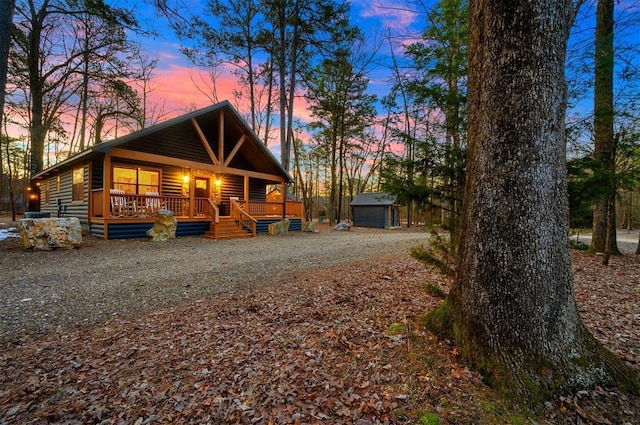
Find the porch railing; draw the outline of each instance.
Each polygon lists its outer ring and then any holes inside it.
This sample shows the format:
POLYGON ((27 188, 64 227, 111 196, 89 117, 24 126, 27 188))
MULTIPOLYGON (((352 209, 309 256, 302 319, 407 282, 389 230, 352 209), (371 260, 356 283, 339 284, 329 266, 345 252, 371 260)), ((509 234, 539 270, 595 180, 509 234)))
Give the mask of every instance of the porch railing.
MULTIPOLYGON (((190 213, 190 200, 186 197, 154 196, 122 194, 111 193, 109 196, 109 211, 106 215, 103 206, 103 189, 93 190, 92 203, 92 208, 93 216, 107 216, 111 218, 155 218, 158 209, 168 209, 177 217, 188 217, 190 213)), ((205 198, 203 202, 196 201, 194 215, 206 215, 207 209, 204 204, 205 198)))
POLYGON ((252 236, 256 236, 256 232, 257 220, 244 210, 237 200, 231 199, 230 203, 231 215, 232 218, 238 221, 239 225, 243 227, 251 230, 252 236))
MULTIPOLYGON (((210 199, 206 198, 196 198, 196 205, 198 208, 202 202, 203 209, 208 217, 215 223, 219 223, 219 209, 210 199)), ((200 209, 197 210, 200 211, 200 209)))
MULTIPOLYGON (((249 201, 246 209, 249 214, 253 216, 264 216, 283 217, 283 206, 282 202, 256 201, 249 201)), ((286 204, 286 217, 303 217, 303 202, 289 201, 286 204)))
MULTIPOLYGON (((167 209, 173 212, 174 217, 219 217, 219 209, 207 198, 194 198, 192 211, 190 207, 190 199, 186 197, 137 195, 125 194, 109 194, 109 211, 105 212, 103 206, 104 193, 103 189, 92 190, 91 205, 93 217, 128 218, 155 218, 158 209, 167 209)), ((257 201, 242 201, 232 200, 231 211, 232 215, 234 202, 239 209, 249 217, 283 217, 283 204, 279 202, 257 201)), ((303 217, 303 202, 288 201, 286 205, 286 217, 303 217)))

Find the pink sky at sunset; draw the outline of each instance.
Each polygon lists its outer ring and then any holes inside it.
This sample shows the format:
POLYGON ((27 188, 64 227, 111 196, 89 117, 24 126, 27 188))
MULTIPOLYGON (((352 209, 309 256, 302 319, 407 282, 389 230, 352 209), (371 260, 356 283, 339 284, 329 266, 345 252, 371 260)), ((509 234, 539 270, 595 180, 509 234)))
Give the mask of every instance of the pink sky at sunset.
MULTIPOLYGON (((164 109, 169 118, 178 115, 187 109, 204 107, 213 103, 209 96, 205 95, 201 90, 210 93, 210 79, 207 71, 196 67, 179 51, 180 45, 172 38, 170 28, 162 28, 161 32, 166 39, 143 40, 144 47, 150 57, 158 57, 158 63, 152 84, 155 89, 150 95, 150 102, 160 105, 164 104, 164 109), (199 82, 199 90, 194 81, 199 82)), ((372 2, 364 0, 355 0, 351 2, 353 23, 360 26, 371 39, 385 37, 389 29, 393 33, 409 33, 414 25, 420 27, 422 18, 420 14, 409 10, 407 3, 391 0, 376 0, 372 2)), ((217 77, 216 88, 219 101, 228 100, 234 103, 233 91, 237 84, 236 78, 228 70, 217 77)), ((388 89, 387 77, 379 74, 371 77, 371 91, 384 95, 388 89)), ((311 118, 302 98, 296 98, 297 105, 296 116, 303 121, 307 121, 311 118)), ((165 26, 164 22, 156 19, 155 25, 165 26)))
MULTIPOLYGON (((170 36, 172 32, 168 27, 159 32, 166 37, 153 40, 142 40, 149 56, 159 58, 152 83, 154 89, 149 95, 149 105, 163 105, 165 115, 162 121, 182 114, 191 109, 205 107, 213 103, 211 96, 211 82, 207 70, 195 67, 180 51, 180 44, 170 36), (196 87, 196 81, 200 87, 196 87)), ((352 22, 360 27, 372 41, 381 42, 390 32, 394 36, 401 33, 404 38, 411 34, 417 34, 423 24, 424 16, 410 10, 405 2, 390 0, 355 0, 351 2, 352 14, 352 22)), ((237 86, 237 77, 231 74, 231 68, 219 74, 216 80, 217 97, 219 101, 228 100, 235 105, 233 91, 237 86)), ((387 69, 377 69, 370 77, 370 92, 376 93, 380 98, 389 92, 389 74, 387 69)), ((295 113, 296 118, 304 123, 312 121, 311 115, 302 93, 298 92, 296 100, 295 113)), ((271 140, 268 145, 274 154, 279 158, 279 143, 275 140, 271 140)), ((383 50, 389 50, 388 42, 383 42, 383 50)), ((154 25, 161 26, 166 24, 158 19, 154 25)), ((310 135, 303 132, 301 137, 311 139, 310 135)), ((247 110, 240 105, 240 114, 247 110)))
MULTIPOLYGON (((166 69, 157 70, 152 84, 155 88, 150 95, 150 102, 164 103, 166 112, 173 116, 172 110, 177 114, 183 112, 192 105, 198 108, 206 107, 213 102, 205 94, 209 88, 205 86, 206 82, 209 77, 205 71, 190 67, 184 66, 173 66, 166 69), (199 82, 200 89, 196 86, 195 82, 199 82)), ((232 92, 236 84, 235 80, 229 77, 217 80, 217 87, 218 95, 220 100, 230 99, 233 97, 232 92)))

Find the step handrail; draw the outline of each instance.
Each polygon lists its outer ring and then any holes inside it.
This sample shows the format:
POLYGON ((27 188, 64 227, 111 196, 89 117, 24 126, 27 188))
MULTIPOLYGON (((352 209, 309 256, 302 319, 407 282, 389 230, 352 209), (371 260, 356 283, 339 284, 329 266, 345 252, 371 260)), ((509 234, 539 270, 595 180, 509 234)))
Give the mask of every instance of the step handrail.
POLYGON ((206 199, 207 202, 204 204, 209 206, 208 211, 207 211, 210 218, 213 219, 214 223, 219 223, 219 208, 215 205, 211 199, 206 199))
POLYGON ((239 222, 237 223, 244 228, 245 227, 251 229, 252 236, 256 236, 256 232, 257 220, 247 213, 240 205, 236 199, 230 199, 231 213, 231 217, 239 222))

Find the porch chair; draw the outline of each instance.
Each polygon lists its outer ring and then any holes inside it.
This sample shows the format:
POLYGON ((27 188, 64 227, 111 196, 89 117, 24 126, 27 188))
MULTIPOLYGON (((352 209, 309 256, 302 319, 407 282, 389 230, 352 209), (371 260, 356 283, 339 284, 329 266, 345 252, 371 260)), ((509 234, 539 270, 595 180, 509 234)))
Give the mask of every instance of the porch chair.
POLYGON ((118 217, 135 215, 136 209, 135 201, 130 203, 127 200, 126 195, 124 190, 116 189, 110 189, 111 211, 111 216, 118 217))
POLYGON ((145 202, 146 210, 148 215, 155 215, 156 211, 162 208, 161 202, 159 196, 159 192, 145 192, 145 202))

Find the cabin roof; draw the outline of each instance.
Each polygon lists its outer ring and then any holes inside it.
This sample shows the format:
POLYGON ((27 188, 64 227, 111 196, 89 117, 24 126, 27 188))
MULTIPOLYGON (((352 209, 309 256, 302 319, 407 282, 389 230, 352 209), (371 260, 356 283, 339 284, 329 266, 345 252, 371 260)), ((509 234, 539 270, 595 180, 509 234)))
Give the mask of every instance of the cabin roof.
POLYGON ((110 152, 114 148, 123 148, 134 145, 139 148, 143 143, 150 153, 153 148, 152 144, 157 139, 163 137, 179 138, 194 131, 192 121, 194 119, 203 130, 212 133, 218 125, 217 120, 222 110, 224 114, 224 124, 225 140, 235 144, 243 135, 247 136, 240 149, 244 157, 248 159, 257 170, 282 176, 286 182, 291 183, 293 179, 271 152, 228 101, 225 101, 191 112, 109 141, 98 144, 72 157, 60 162, 36 175, 34 179, 43 178, 59 170, 110 152))
POLYGON ((380 192, 367 192, 358 194, 351 202, 350 206, 382 206, 393 205, 396 203, 397 197, 388 193, 380 192))

